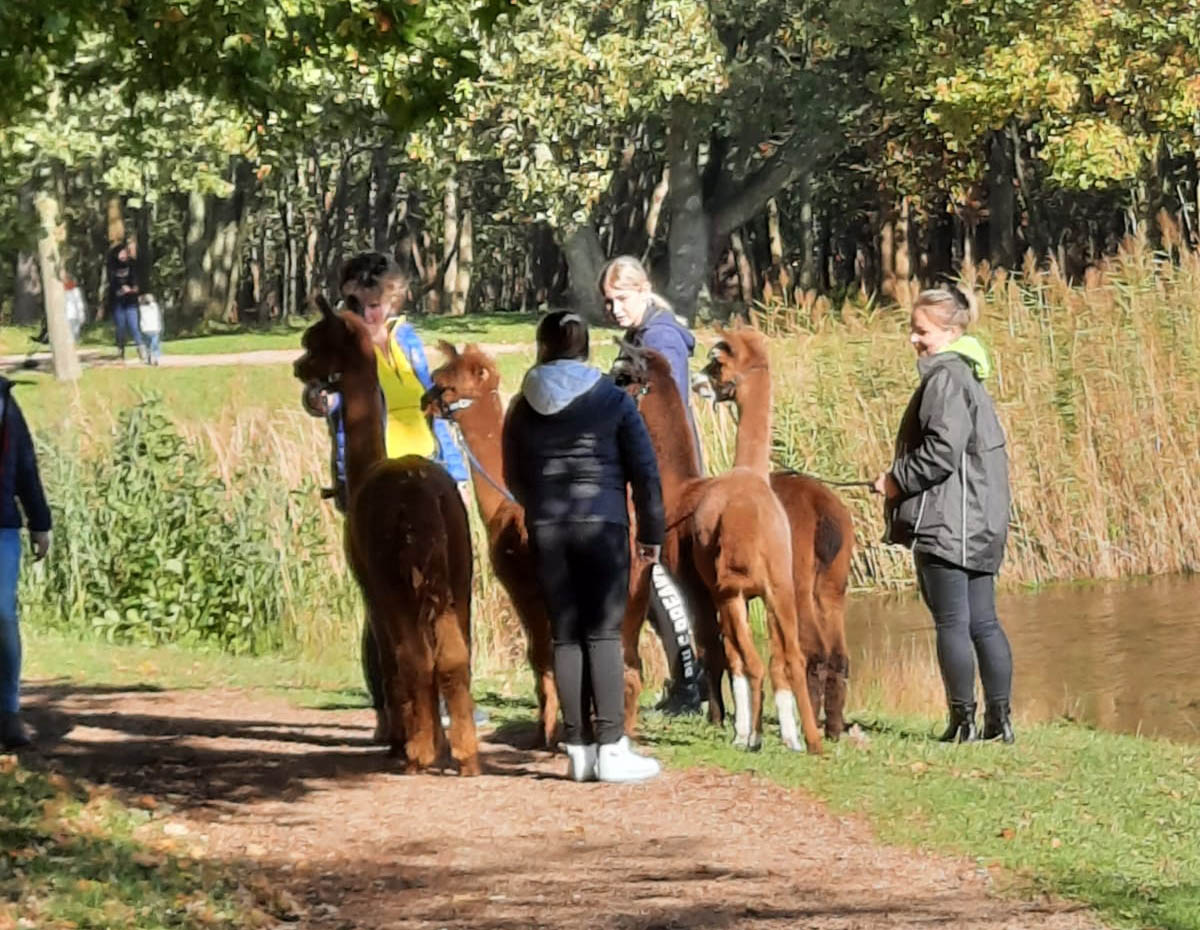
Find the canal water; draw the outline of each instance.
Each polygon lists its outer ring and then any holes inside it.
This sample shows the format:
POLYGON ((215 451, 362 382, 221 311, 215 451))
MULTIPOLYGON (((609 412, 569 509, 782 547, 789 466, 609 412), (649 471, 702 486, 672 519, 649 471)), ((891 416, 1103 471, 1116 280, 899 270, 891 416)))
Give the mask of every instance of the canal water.
MULTIPOLYGON (((1168 577, 1142 581, 1053 587, 1033 593, 1015 592, 998 596, 998 613, 1010 637, 1014 654, 1014 709, 1027 719, 1073 718, 1105 729, 1188 740, 1200 740, 1200 578, 1168 577)), ((850 597, 847 620, 853 681, 855 661, 877 668, 892 655, 898 664, 932 652, 932 620, 916 595, 903 597, 850 597)))

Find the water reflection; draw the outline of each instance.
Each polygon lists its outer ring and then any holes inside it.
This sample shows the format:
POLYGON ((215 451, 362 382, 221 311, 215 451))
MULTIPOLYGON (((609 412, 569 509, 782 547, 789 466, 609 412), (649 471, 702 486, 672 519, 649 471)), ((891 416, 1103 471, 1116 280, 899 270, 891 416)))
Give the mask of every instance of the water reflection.
MULTIPOLYGON (((1175 577, 1130 583, 1056 587, 1033 594, 1013 593, 998 597, 998 611, 1011 640, 1014 654, 1014 706, 1024 718, 1051 719, 1065 715, 1112 730, 1200 741, 1200 579, 1175 577)), ((853 656, 876 664, 882 652, 904 658, 931 650, 932 622, 917 598, 852 597, 846 622, 853 656)))

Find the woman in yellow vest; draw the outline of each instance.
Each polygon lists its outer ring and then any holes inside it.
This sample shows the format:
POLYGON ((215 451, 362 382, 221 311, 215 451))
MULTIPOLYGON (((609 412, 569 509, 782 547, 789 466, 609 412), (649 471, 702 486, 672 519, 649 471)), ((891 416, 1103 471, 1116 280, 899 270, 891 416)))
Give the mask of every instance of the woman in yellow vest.
MULTIPOLYGON (((435 419, 431 427, 421 408, 421 397, 432 384, 422 341, 412 326, 399 314, 408 300, 408 281, 403 271, 386 256, 376 251, 357 254, 342 266, 339 289, 349 308, 362 316, 370 329, 375 347, 378 376, 385 407, 385 453, 391 459, 413 454, 427 457, 443 466, 459 484, 470 478, 447 422, 435 419)), ((304 391, 303 405, 310 414, 327 418, 332 444, 333 499, 343 513, 347 502, 345 471, 345 437, 340 393, 315 386, 304 391)), ((367 684, 376 710, 383 702, 378 654, 368 621, 364 628, 362 661, 367 684)))

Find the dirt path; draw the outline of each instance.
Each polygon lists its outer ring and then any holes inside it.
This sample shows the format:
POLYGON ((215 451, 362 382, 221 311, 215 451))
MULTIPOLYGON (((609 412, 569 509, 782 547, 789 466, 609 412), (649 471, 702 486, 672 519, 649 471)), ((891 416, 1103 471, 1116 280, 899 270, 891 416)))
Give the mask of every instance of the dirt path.
POLYGON ((860 822, 833 817, 817 803, 761 780, 711 771, 672 772, 644 786, 575 785, 558 777, 564 760, 515 748, 516 739, 493 735, 485 742, 485 777, 397 776, 382 751, 368 744, 373 718, 366 710, 300 710, 284 701, 238 691, 174 692, 80 689, 36 685, 28 690, 30 717, 45 739, 38 753, 52 767, 106 783, 170 819, 174 833, 202 846, 207 856, 251 860, 295 900, 287 925, 317 930, 479 928, 762 928, 885 928, 943 925, 959 928, 1097 928, 1088 913, 1049 902, 1025 902, 993 896, 973 863, 880 846, 860 822))
MULTIPOLYGON (((161 358, 161 367, 200 367, 204 366, 290 364, 300 356, 301 349, 284 349, 258 350, 236 353, 202 354, 171 354, 168 343, 161 358)), ((84 348, 78 352, 81 365, 86 368, 105 367, 143 367, 131 348, 127 353, 127 360, 123 362, 116 355, 116 349, 84 348)), ((0 355, 0 370, 7 372, 23 370, 50 371, 51 355, 45 351, 29 355, 0 355)), ((531 350, 531 344, 479 343, 480 348, 491 355, 516 353, 531 350)), ((432 344, 426 350, 436 355, 436 345, 432 344)))

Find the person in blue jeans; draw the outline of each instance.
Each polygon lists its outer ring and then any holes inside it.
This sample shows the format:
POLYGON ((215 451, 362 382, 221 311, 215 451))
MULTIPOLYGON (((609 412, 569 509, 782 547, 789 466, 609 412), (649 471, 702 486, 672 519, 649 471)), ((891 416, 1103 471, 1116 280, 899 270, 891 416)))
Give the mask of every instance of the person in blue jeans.
POLYGON ((139 288, 136 273, 136 251, 132 239, 116 244, 110 252, 107 271, 110 302, 119 357, 124 361, 126 342, 132 342, 139 357, 143 357, 142 337, 139 326, 139 288))
POLYGON ((51 515, 42 486, 31 436, 19 407, 11 394, 12 383, 0 377, 0 748, 13 750, 30 744, 30 737, 20 718, 20 675, 22 652, 17 609, 17 590, 22 548, 21 532, 23 524, 27 523, 35 561, 44 558, 49 549, 51 534, 51 515))

